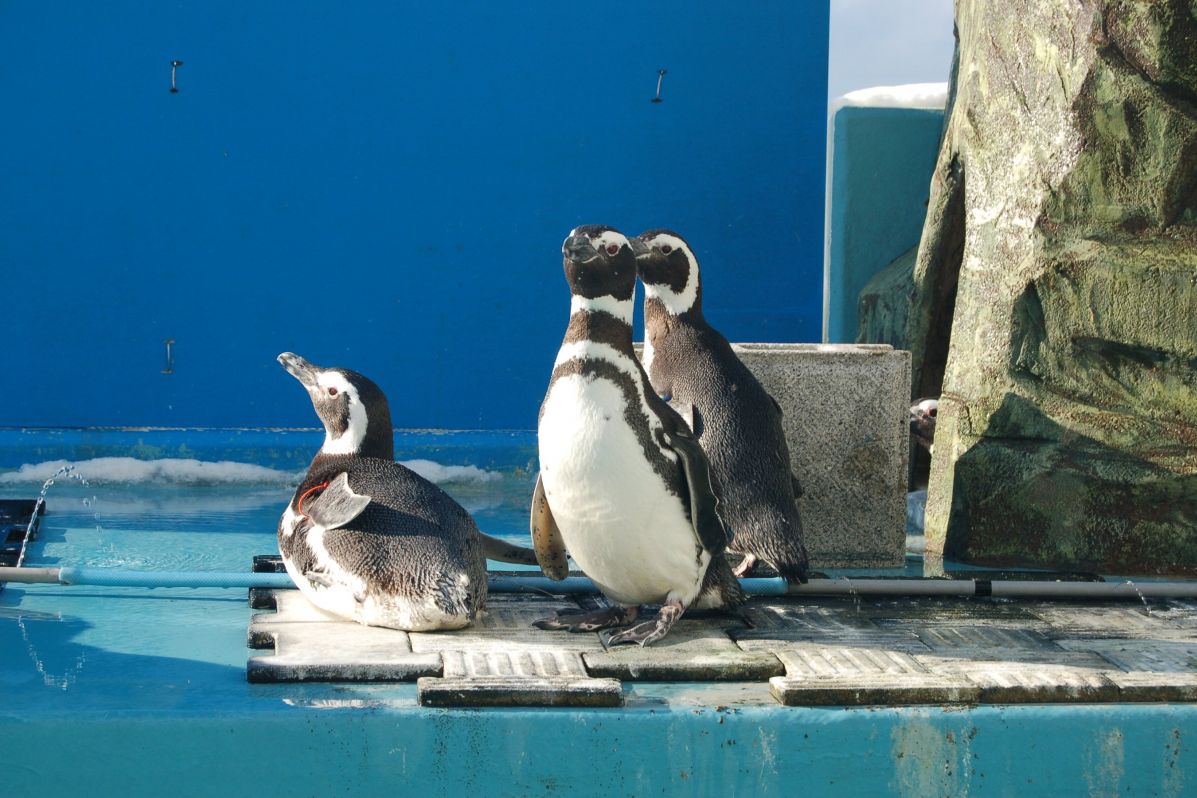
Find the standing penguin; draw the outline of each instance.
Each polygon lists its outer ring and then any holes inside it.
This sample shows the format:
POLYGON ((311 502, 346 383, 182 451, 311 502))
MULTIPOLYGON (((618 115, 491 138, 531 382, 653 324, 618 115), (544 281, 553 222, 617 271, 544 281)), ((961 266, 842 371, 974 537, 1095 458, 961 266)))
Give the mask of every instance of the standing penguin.
POLYGON ((393 460, 392 424, 385 395, 372 381, 350 370, 318 367, 291 353, 282 353, 277 360, 305 387, 326 430, 326 439, 282 517, 278 532, 280 551, 287 571, 306 598, 322 610, 368 625, 416 631, 467 627, 485 604, 487 579, 481 536, 471 516, 440 488, 393 460))
POLYGON ((686 240, 670 230, 655 230, 642 233, 633 243, 637 256, 637 268, 646 290, 644 365, 655 391, 691 420, 691 428, 708 456, 712 470, 723 489, 721 511, 732 537, 728 550, 744 555, 735 573, 743 577, 759 559, 788 579, 806 579, 808 562, 796 500, 802 491, 790 468, 790 456, 782 428, 782 410, 733 351, 727 340, 707 323, 702 313, 702 293, 698 262, 686 240))
POLYGON ((628 239, 605 225, 575 228, 563 245, 564 269, 571 293, 571 315, 540 412, 538 431, 540 469, 533 500, 531 526, 534 546, 546 575, 559 580, 567 574, 566 552, 616 606, 589 613, 564 613, 536 622, 540 628, 586 631, 629 624, 637 618, 640 604, 663 604, 657 619, 614 634, 606 642, 649 644, 663 637, 688 607, 710 608, 734 606, 745 598, 723 555, 728 536, 716 510, 716 492, 703 451, 680 417, 654 393, 631 347, 636 261, 628 239))

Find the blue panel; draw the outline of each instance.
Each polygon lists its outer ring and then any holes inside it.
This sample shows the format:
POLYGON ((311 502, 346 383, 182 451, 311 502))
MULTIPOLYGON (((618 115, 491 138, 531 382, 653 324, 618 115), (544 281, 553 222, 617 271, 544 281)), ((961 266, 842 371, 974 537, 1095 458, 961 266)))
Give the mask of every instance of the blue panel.
POLYGON ((854 342, 858 334, 858 295, 870 278, 919 242, 943 123, 943 111, 931 109, 844 107, 835 112, 831 186, 831 220, 828 247, 828 300, 827 341, 837 343, 854 342))
POLYGON ((691 238, 707 267, 708 312, 732 339, 790 341, 817 338, 828 11, 826 4, 775 2, 695 6, 682 1, 604 4, 585 12, 545 0, 515 4, 141 2, 3 5, 0 9, 0 91, 10 112, 0 130, 0 259, 7 277, 9 347, 3 425, 311 425, 306 398, 272 360, 282 350, 367 373, 388 392, 397 425, 412 427, 531 428, 568 312, 558 246, 570 228, 584 222, 608 222, 633 233, 653 226, 673 226, 691 238), (165 338, 174 338, 174 374, 163 374, 165 338), (661 104, 651 104, 659 66, 668 68, 661 104), (170 59, 181 59, 177 94, 169 93, 170 59))

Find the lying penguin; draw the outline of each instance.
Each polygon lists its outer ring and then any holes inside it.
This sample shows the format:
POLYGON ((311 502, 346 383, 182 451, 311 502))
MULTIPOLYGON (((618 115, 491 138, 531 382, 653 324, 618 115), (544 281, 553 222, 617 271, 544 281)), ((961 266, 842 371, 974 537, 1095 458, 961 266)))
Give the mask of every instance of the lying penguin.
POLYGON ((735 572, 738 577, 748 573, 759 559, 788 579, 806 579, 808 560, 796 498, 802 494, 797 478, 792 474, 780 407, 733 351, 727 340, 705 320, 702 311, 702 292, 698 262, 686 240, 668 229, 644 232, 633 243, 640 277, 645 286, 645 325, 644 366, 654 390, 690 421, 691 428, 709 458, 711 469, 723 490, 720 510, 731 534, 728 551, 744 555, 735 572))
POLYGON ((539 628, 587 631, 630 624, 638 618, 640 604, 663 604, 657 618, 611 635, 607 644, 634 643, 646 645, 662 638, 689 607, 712 608, 735 606, 745 598, 723 555, 728 537, 716 509, 716 492, 703 451, 680 417, 654 393, 631 348, 636 262, 628 239, 608 226, 588 226, 576 228, 563 244, 564 268, 571 293, 571 315, 540 412, 538 431, 540 470, 534 493, 531 522, 532 538, 543 572, 557 580, 567 575, 566 552, 616 606, 592 612, 561 613, 535 623, 539 628))
POLYGON ((372 381, 352 371, 336 368, 321 368, 292 353, 282 353, 277 361, 304 386, 326 431, 325 441, 282 517, 278 529, 279 546, 286 569, 303 594, 320 609, 368 625, 416 631, 466 627, 484 607, 487 591, 485 554, 510 561, 535 562, 535 554, 481 534, 468 512, 438 487, 394 460, 392 426, 386 397, 372 381))

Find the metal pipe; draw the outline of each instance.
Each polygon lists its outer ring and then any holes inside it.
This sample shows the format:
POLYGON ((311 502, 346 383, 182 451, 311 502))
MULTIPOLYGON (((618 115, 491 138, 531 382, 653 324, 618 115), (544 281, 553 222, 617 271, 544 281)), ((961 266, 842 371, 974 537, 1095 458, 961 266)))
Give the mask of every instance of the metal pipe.
MULTIPOLYGON (((896 578, 885 579, 840 577, 815 579, 803 584, 788 584, 781 578, 750 578, 741 580, 742 588, 751 595, 929 597, 933 596, 1030 598, 1092 600, 1142 600, 1148 598, 1197 598, 1197 582, 1160 581, 1074 582, 1020 580, 991 580, 896 578)), ((34 567, 0 567, 0 582, 133 587, 242 588, 291 588, 295 586, 287 573, 139 571, 64 566, 60 568, 34 567)), ((500 593, 537 591, 560 594, 583 594, 600 592, 589 578, 576 576, 557 582, 530 571, 526 574, 508 572, 488 575, 489 591, 500 593)))

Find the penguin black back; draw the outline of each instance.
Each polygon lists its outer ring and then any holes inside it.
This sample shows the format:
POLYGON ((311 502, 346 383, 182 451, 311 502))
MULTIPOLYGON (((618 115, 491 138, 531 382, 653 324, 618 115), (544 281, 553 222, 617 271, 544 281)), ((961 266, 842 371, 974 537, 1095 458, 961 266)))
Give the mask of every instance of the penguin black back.
POLYGON ((741 576, 759 557, 785 576, 804 579, 808 562, 796 500, 801 490, 790 469, 790 453, 783 433, 781 408, 733 351, 727 340, 707 322, 703 314, 701 277, 698 262, 688 242, 674 231, 659 229, 641 234, 637 239, 637 267, 645 289, 645 343, 644 364, 654 389, 688 419, 708 456, 722 488, 724 501, 720 508, 733 538, 728 550, 745 554, 741 576))

